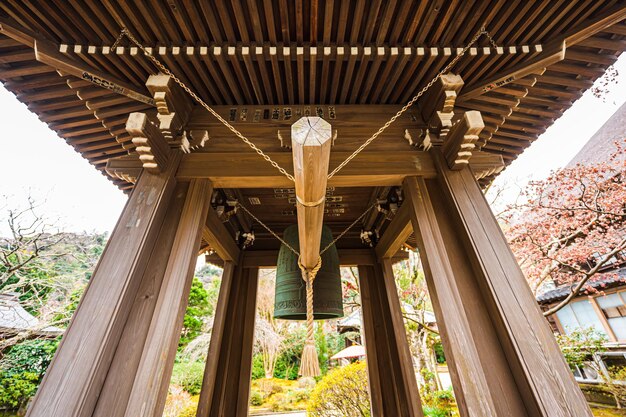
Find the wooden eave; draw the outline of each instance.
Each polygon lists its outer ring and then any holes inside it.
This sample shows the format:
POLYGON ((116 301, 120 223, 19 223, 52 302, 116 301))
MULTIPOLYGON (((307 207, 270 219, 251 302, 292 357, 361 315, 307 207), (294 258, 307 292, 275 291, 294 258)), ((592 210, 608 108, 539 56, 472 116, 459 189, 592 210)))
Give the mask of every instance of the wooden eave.
MULTIPOLYGON (((441 70, 484 24, 502 50, 494 49, 485 37, 452 68, 466 81, 456 105, 459 111, 479 109, 486 124, 479 141, 483 152, 500 156, 508 165, 575 102, 626 48, 626 6, 620 0, 525 1, 513 6, 505 0, 476 0, 471 7, 457 2, 409 1, 286 2, 275 0, 260 2, 194 2, 145 0, 110 2, 87 0, 79 2, 6 0, 0 3, 0 26, 23 29, 25 36, 0 29, 0 81, 69 144, 105 175, 107 160, 136 152, 124 125, 130 111, 152 112, 152 106, 100 88, 36 59, 34 38, 40 40, 58 55, 115 77, 148 97, 145 81, 157 69, 124 39, 119 48, 109 49, 124 26, 208 103, 227 115, 230 108, 256 110, 322 108, 328 117, 329 107, 335 107, 338 136, 333 152, 350 152, 381 125, 385 114, 392 114, 441 70), (513 82, 479 95, 468 94, 474 87, 532 63, 537 64, 513 82), (565 44, 565 57, 542 65, 546 52, 565 44), (381 116, 359 124, 357 118, 380 109, 381 116)), ((404 138, 404 130, 425 128, 417 107, 377 140, 368 151, 415 152, 404 138)), ((208 128, 211 138, 204 152, 252 152, 197 108, 188 126, 208 128)), ((374 200, 389 191, 389 185, 341 190, 353 208, 332 221, 338 229, 374 200)), ((279 144, 277 132, 289 125, 284 123, 262 127, 241 123, 255 143, 268 152, 291 152, 279 144)), ((271 197, 272 191, 227 189, 226 194, 246 201, 250 197, 271 197)), ((120 189, 130 190, 134 185, 121 178, 108 176, 120 189)), ((276 227, 293 222, 289 219, 281 220, 266 213, 276 227)), ((486 185, 498 172, 484 174, 480 180, 486 185)), ((358 229, 348 234, 348 241, 358 242, 358 229)), ((286 202, 272 206, 273 213, 283 211, 286 202)), ((376 214, 367 217, 364 226, 373 225, 376 214)), ((265 231, 257 230, 257 238, 264 239, 265 231)))

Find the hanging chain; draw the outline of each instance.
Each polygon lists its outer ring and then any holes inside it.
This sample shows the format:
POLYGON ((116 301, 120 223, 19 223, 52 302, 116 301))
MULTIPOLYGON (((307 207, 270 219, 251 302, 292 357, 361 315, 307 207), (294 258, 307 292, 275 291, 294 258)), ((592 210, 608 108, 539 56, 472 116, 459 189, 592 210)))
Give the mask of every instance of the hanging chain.
MULTIPOLYGON (((260 156, 269 163, 291 181, 295 183, 295 178, 266 154, 226 120, 222 117, 206 103, 151 53, 129 32, 127 28, 123 28, 111 48, 115 49, 123 37, 125 36, 139 48, 141 49, 150 60, 156 66, 164 73, 169 76, 189 95, 260 156)), ((328 174, 327 179, 331 178, 335 175, 342 169, 402 115, 424 94, 428 91, 441 76, 448 72, 459 60, 478 40, 483 35, 487 36, 490 43, 494 48, 498 48, 497 44, 483 25, 472 40, 450 62, 405 105, 369 138, 362 144, 348 157, 328 174)))
POLYGON ((183 82, 177 77, 151 53, 124 27, 118 38, 114 44, 115 47, 119 42, 122 35, 124 35, 139 48, 143 51, 146 56, 164 73, 169 76, 188 94, 198 103, 216 118, 233 133, 265 160, 291 181, 295 183, 295 178, 277 163, 273 160, 239 131, 207 104, 183 82))
POLYGON ((484 34, 488 39, 492 47, 497 50, 499 48, 497 44, 490 34, 483 25, 480 30, 481 35, 484 34))
POLYGON ((320 255, 324 254, 327 251, 351 229, 361 220, 365 217, 365 216, 372 208, 376 206, 376 203, 372 205, 363 212, 358 218, 339 234, 336 238, 320 251, 320 255))
POLYGON ((393 116, 376 132, 339 165, 328 175, 328 180, 336 174, 381 134, 404 113, 427 91, 428 91, 441 76, 449 71, 458 61, 478 40, 485 33, 493 43, 493 41, 483 26, 476 34, 469 44, 467 44, 455 58, 449 63, 404 106, 393 116))
POLYGON ((241 208, 245 212, 249 215, 265 229, 281 243, 299 257, 300 255, 299 251, 298 251, 290 245, 268 226, 259 219, 253 214, 244 206, 240 203, 237 203, 237 207, 241 208))
MULTIPOLYGON (((290 245, 268 226, 263 222, 243 205, 238 202, 236 207, 240 208, 249 215, 266 230, 282 244, 290 250, 299 257, 301 253, 290 245)), ((354 221, 346 228, 335 238, 325 247, 320 251, 320 256, 324 254, 327 251, 351 229, 361 220, 362 220, 369 211, 376 206, 376 202, 369 207, 354 221)))

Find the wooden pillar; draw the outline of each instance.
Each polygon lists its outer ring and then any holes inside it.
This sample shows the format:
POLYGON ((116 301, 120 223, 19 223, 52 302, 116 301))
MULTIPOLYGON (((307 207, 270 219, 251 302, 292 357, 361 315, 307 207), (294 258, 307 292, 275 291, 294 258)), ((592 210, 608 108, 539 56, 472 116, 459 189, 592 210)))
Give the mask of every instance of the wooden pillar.
POLYGON ((412 204, 412 221, 424 265, 428 286, 440 329, 461 416, 483 416, 502 417, 535 416, 556 417, 591 416, 589 408, 564 360, 552 334, 536 303, 521 271, 476 181, 468 167, 454 172, 448 168, 442 155, 436 150, 433 155, 439 176, 438 180, 428 180, 412 177, 406 179, 404 185, 406 204, 412 204))
POLYGON ((174 192, 173 200, 168 210, 157 240, 159 244, 154 247, 133 304, 131 312, 125 325, 124 330, 108 372, 93 415, 95 417, 124 417, 135 377, 140 361, 163 280, 189 186, 189 183, 179 183, 174 192))
POLYGON ((202 232, 209 207, 212 190, 209 180, 191 180, 164 276, 151 320, 142 355, 135 377, 126 412, 126 417, 156 417, 162 414, 164 406, 186 308, 202 232))
POLYGON ((399 300, 389 260, 385 260, 383 264, 363 265, 358 266, 363 319, 364 340, 367 354, 368 376, 373 417, 387 416, 416 417, 423 417, 420 399, 400 308, 399 300))
POLYGON ((197 417, 247 417, 248 411, 256 305, 256 300, 258 277, 258 267, 243 267, 243 253, 236 266, 232 261, 225 262, 211 338, 197 412, 197 417))
POLYGON ((179 156, 173 156, 163 171, 156 174, 141 174, 95 270, 87 289, 65 334, 57 352, 27 413, 28 417, 87 417, 92 415, 116 349, 120 340, 158 236, 161 230, 167 210, 171 203, 175 184, 174 173, 178 165, 179 156))

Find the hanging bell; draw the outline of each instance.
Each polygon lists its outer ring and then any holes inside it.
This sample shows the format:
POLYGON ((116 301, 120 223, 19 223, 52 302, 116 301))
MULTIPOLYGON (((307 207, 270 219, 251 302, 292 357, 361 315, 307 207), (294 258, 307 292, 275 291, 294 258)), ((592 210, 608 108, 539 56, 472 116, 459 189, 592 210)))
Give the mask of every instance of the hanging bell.
MULTIPOLYGON (((298 265, 298 256, 282 244, 278 255, 276 279, 274 313, 274 318, 290 320, 306 320, 306 286, 300 269, 298 265)), ((338 254, 334 245, 322 255, 322 265, 313 282, 314 298, 314 320, 330 319, 343 317, 343 305, 342 288, 338 254)), ((298 225, 291 225, 284 230, 283 240, 299 251, 298 225)), ((332 242, 332 232, 327 226, 323 226, 321 240, 321 249, 332 242)))

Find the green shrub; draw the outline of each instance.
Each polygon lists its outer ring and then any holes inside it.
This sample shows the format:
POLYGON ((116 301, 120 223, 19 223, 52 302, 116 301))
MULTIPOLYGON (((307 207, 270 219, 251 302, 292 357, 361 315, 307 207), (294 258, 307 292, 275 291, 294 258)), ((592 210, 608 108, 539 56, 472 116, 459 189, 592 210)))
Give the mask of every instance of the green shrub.
POLYGON ((40 375, 32 372, 23 372, 19 373, 14 373, 7 377, 3 376, 0 380, 0 409, 5 409, 16 410, 27 403, 30 398, 35 394, 40 380, 40 375))
POLYGON ((28 340, 14 346, 7 350, 0 364, 0 409, 16 409, 25 404, 35 393, 40 382, 43 377, 58 346, 58 340, 28 340))
POLYGON ((443 390, 433 391, 425 394, 422 399, 424 407, 425 416, 438 417, 445 417, 452 416, 452 412, 456 409, 455 397, 451 389, 447 390, 443 390))
POLYGON ((425 406, 423 407, 424 417, 447 417, 451 416, 450 412, 445 410, 438 407, 425 406))
POLYGON ((179 349, 184 348, 188 343, 199 335, 202 330, 203 323, 203 319, 210 315, 211 310, 209 303, 209 294, 204 287, 202 282, 198 278, 194 277, 191 286, 187 309, 186 310, 183 321, 183 328, 181 337, 179 341, 179 349))
POLYGON ((272 395, 267 404, 271 411, 277 412, 282 411, 290 411, 289 403, 287 395, 282 393, 279 393, 272 395))
POLYGON ((186 406, 176 417, 196 417, 197 410, 198 404, 198 397, 195 396, 191 398, 192 403, 186 406))
POLYGON ((310 417, 324 417, 340 415, 346 417, 366 417, 371 415, 370 403, 367 382, 367 372, 365 362, 355 362, 355 363, 330 371, 326 376, 321 379, 311 393, 310 400, 307 409, 310 417))
POLYGON ((253 356, 252 366, 251 379, 254 380, 265 378, 265 371, 263 365, 263 359, 261 355, 262 354, 257 354, 253 356))
POLYGON ((264 397, 263 394, 258 391, 254 390, 251 391, 250 400, 250 405, 255 406, 259 406, 263 405, 264 401, 264 397))
POLYGON ((180 386, 191 395, 195 395, 199 394, 201 389, 204 370, 204 364, 197 362, 179 362, 174 365, 172 376, 171 383, 180 386))

